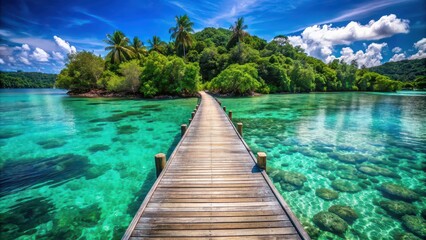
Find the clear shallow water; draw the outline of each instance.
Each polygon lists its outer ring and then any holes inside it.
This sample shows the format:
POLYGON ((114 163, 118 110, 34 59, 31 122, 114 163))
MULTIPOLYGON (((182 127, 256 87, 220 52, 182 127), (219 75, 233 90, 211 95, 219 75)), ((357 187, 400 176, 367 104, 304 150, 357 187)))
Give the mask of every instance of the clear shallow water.
POLYGON ((36 238, 75 239, 81 237, 89 239, 120 239, 151 186, 155 180, 154 153, 172 151, 180 136, 180 123, 186 123, 198 99, 160 100, 155 101, 75 98, 67 97, 64 91, 49 89, 25 89, 23 90, 0 90, 0 227, 0 239, 32 239, 36 238))
MULTIPOLYGON (((234 122, 244 122, 244 138, 253 152, 264 151, 268 154, 268 168, 287 171, 287 179, 272 177, 274 183, 303 225, 310 229, 311 237, 322 239, 395 239, 399 233, 407 234, 411 231, 402 224, 402 218, 381 207, 386 201, 395 200, 395 196, 386 195, 380 187, 384 183, 394 183, 414 191, 419 199, 413 202, 414 210, 409 214, 416 214, 421 219, 421 211, 426 208, 426 92, 400 92, 391 94, 375 93, 339 93, 284 95, 270 95, 247 98, 222 98, 223 105, 233 112, 234 122), (358 217, 343 234, 338 235, 319 229, 313 221, 313 216, 322 211, 327 211, 333 205, 349 205, 356 213, 358 217), (321 188, 331 189, 339 194, 336 200, 325 200, 316 195, 316 190, 321 188)), ((426 231, 425 222, 419 227, 426 231)))

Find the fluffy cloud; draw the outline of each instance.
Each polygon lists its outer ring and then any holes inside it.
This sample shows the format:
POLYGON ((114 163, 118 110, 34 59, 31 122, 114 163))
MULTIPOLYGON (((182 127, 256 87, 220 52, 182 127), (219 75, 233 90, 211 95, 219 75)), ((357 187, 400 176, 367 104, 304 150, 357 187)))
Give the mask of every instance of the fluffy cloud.
POLYGON ((68 53, 76 53, 76 49, 75 47, 70 45, 69 43, 62 39, 56 36, 54 36, 54 39, 56 43, 60 48, 64 50, 68 53))
POLYGON ((409 57, 409 59, 417 59, 426 58, 426 38, 422 38, 422 39, 415 43, 414 42, 414 46, 418 51, 417 53, 409 57))
POLYGON ((405 60, 406 58, 405 54, 403 53, 398 53, 400 54, 396 54, 388 61, 393 62, 395 62, 405 60))
POLYGON ((42 49, 37 47, 33 52, 34 53, 30 56, 33 57, 36 61, 43 62, 47 62, 50 56, 49 54, 42 49))
MULTIPOLYGON (((408 33, 409 29, 409 21, 407 20, 397 18, 397 16, 393 14, 382 16, 378 21, 372 20, 367 24, 365 25, 353 21, 342 27, 334 27, 330 24, 321 26, 315 25, 307 28, 302 32, 300 36, 290 36, 289 39, 290 43, 295 46, 299 46, 303 48, 307 54, 324 60, 336 58, 331 55, 333 51, 333 46, 338 45, 348 45, 356 41, 371 40, 377 40, 392 36, 401 33, 408 33)), ((347 53, 348 49, 345 50, 347 53)))
POLYGON ((31 65, 30 61, 26 58, 22 56, 20 58, 19 56, 19 61, 25 64, 26 65, 31 65))
POLYGON ((4 60, 1 58, 0 59, 0 64, 5 64, 4 60))
POLYGON ((365 52, 361 50, 354 52, 350 47, 346 47, 342 48, 341 53, 341 57, 337 58, 335 56, 331 56, 326 60, 331 61, 337 59, 349 64, 353 61, 357 63, 359 67, 365 66, 366 67, 371 67, 380 65, 383 58, 382 53, 382 49, 387 46, 387 43, 372 43, 366 48, 365 52))
POLYGON ((30 51, 30 48, 28 44, 23 44, 22 47, 22 49, 26 51, 30 51))
POLYGON ((52 54, 55 59, 60 60, 64 60, 64 56, 59 52, 52 51, 52 54))
POLYGON ((399 53, 403 50, 399 47, 396 47, 392 49, 392 52, 395 53, 399 53))

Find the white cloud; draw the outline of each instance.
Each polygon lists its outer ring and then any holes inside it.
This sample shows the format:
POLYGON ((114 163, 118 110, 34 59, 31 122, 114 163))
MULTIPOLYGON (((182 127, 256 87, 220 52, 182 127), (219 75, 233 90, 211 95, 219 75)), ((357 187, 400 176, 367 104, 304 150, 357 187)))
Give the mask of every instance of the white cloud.
POLYGON ((334 56, 330 56, 327 60, 330 61, 336 59, 337 59, 349 64, 353 61, 357 63, 359 67, 365 66, 366 67, 371 67, 380 65, 383 58, 382 53, 381 53, 383 48, 387 46, 387 43, 372 43, 366 48, 365 52, 361 50, 354 52, 350 47, 346 47, 342 48, 341 53, 340 51, 341 55, 338 59, 334 56))
POLYGON ((54 58, 60 60, 64 60, 64 56, 59 52, 52 51, 52 54, 54 58))
POLYGON ((76 53, 76 48, 64 40, 56 36, 54 36, 54 39, 57 45, 68 53, 76 53))
POLYGON ((27 65, 31 65, 31 64, 27 58, 21 56, 20 58, 19 56, 19 61, 27 65))
POLYGON ((9 55, 8 60, 10 63, 15 63, 16 62, 14 58, 15 57, 10 56, 9 55))
POLYGON ((40 62, 47 62, 50 56, 49 54, 42 49, 37 47, 33 52, 34 53, 30 56, 32 57, 36 60, 40 62))
POLYGON ((378 21, 372 20, 367 24, 365 25, 353 21, 342 27, 333 27, 332 24, 320 26, 316 25, 306 28, 301 34, 301 36, 290 36, 289 39, 290 43, 295 46, 301 46, 307 54, 324 60, 328 59, 332 59, 331 54, 335 45, 348 45, 356 41, 371 40, 377 40, 392 36, 401 33, 408 33, 409 29, 409 21, 407 20, 397 18, 397 16, 393 14, 382 16, 378 21))
POLYGON ((396 47, 392 49, 392 52, 395 53, 399 53, 403 50, 399 47, 396 47))
POLYGON ((422 38, 422 39, 415 43, 414 42, 414 47, 418 49, 419 50, 425 51, 426 49, 426 38, 422 38))
POLYGON ((408 59, 417 59, 426 58, 426 38, 423 38, 415 43, 414 42, 414 46, 418 51, 417 53, 409 57, 408 59))
POLYGON ((28 44, 23 44, 22 47, 22 49, 26 51, 30 51, 30 48, 28 44))
POLYGON ((398 53, 400 54, 396 54, 388 61, 393 62, 395 62, 405 60, 406 58, 405 54, 403 53, 398 53))
POLYGON ((1 57, 0 60, 0 64, 5 64, 5 62, 1 57))

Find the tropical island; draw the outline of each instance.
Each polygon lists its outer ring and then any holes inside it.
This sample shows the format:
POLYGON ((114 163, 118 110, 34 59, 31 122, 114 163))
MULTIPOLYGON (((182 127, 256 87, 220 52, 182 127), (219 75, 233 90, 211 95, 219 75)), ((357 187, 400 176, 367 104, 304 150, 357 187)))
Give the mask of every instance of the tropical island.
POLYGON ((261 238, 353 240, 384 239, 426 239, 426 62, 425 13, 425 1, 293 1, 143 1, 110 1, 106 4, 90 1, 49 2, 21 0, 1 2, 0 57, 0 239, 105 239, 186 238, 201 239, 222 238, 254 239, 261 238))
POLYGON ((149 46, 145 47, 142 41, 137 36, 130 40, 122 31, 116 31, 112 34, 108 34, 105 42, 109 45, 104 49, 109 51, 105 58, 86 51, 68 55, 69 61, 57 77, 56 86, 70 90, 69 94, 78 95, 98 96, 112 95, 116 96, 133 95, 140 95, 148 98, 161 95, 184 96, 194 96, 200 89, 206 89, 216 93, 234 95, 250 95, 254 93, 285 93, 351 91, 395 91, 401 89, 403 84, 384 75, 370 71, 364 67, 358 68, 356 61, 349 64, 335 60, 327 64, 316 58, 309 56, 299 47, 292 46, 286 36, 279 35, 269 42, 246 32, 248 26, 244 24, 244 18, 238 18, 229 30, 210 28, 194 33, 193 24, 187 14, 175 17, 176 26, 169 29, 173 41, 166 43, 157 36, 153 36, 148 42, 149 46))

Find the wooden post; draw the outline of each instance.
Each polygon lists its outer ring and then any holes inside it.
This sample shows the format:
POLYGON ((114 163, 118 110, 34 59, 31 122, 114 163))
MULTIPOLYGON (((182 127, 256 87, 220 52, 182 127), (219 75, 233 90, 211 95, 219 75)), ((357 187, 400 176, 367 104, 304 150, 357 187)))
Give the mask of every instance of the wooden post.
POLYGON ((259 168, 267 170, 266 169, 266 158, 267 156, 265 152, 258 152, 257 155, 257 164, 259 168))
POLYGON ((226 106, 223 106, 223 111, 226 112, 226 106))
POLYGON ((187 129, 187 124, 182 124, 181 127, 181 136, 182 138, 185 133, 187 129))
POLYGON ((222 105, 222 104, 219 100, 218 102, 221 107, 222 105))
POLYGON ((196 108, 197 111, 199 107, 199 106, 197 103, 196 108))
POLYGON ((195 114, 197 111, 196 107, 193 111, 195 114))
POLYGON ((159 153, 155 155, 156 174, 158 178, 158 176, 159 176, 161 172, 164 168, 166 164, 166 155, 163 153, 159 153))
POLYGON ((195 111, 193 111, 191 115, 192 117, 192 119, 194 119, 195 113, 195 111))
POLYGON ((232 111, 230 110, 228 114, 229 119, 232 120, 232 111))
POLYGON ((237 130, 241 137, 243 134, 243 124, 241 123, 237 123, 237 130))
POLYGON ((190 125, 192 120, 190 117, 188 125, 189 124, 190 125))

